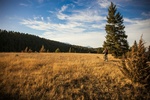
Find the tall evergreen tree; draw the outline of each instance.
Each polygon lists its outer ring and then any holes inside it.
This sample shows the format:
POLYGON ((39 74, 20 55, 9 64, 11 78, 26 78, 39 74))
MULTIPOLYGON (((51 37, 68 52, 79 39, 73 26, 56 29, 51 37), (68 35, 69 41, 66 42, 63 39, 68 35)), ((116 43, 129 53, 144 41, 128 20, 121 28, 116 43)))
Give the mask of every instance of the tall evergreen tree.
POLYGON ((129 47, 127 40, 127 35, 126 35, 124 30, 125 26, 123 24, 123 16, 118 12, 117 11, 116 5, 114 5, 111 1, 111 5, 109 6, 107 19, 107 23, 105 27, 106 33, 107 33, 106 38, 106 42, 105 40, 103 46, 104 48, 107 47, 109 51, 109 52, 113 54, 116 57, 121 56, 127 52, 129 47))

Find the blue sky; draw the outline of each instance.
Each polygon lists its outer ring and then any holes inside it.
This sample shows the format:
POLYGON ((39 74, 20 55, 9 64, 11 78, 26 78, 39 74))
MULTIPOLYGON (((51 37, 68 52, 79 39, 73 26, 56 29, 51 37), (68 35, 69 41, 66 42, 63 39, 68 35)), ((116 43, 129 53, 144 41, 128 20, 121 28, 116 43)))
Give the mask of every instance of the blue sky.
POLYGON ((131 47, 132 43, 133 45, 134 40, 139 41, 141 35, 143 34, 143 38, 146 42, 146 46, 150 45, 150 1, 148 0, 0 0, 0 29, 16 31, 27 33, 35 35, 49 39, 63 42, 83 46, 100 47, 103 45, 103 41, 105 41, 106 31, 105 33, 106 18, 108 11, 109 6, 111 1, 117 6, 117 10, 123 15, 126 34, 128 35, 128 41, 131 47))

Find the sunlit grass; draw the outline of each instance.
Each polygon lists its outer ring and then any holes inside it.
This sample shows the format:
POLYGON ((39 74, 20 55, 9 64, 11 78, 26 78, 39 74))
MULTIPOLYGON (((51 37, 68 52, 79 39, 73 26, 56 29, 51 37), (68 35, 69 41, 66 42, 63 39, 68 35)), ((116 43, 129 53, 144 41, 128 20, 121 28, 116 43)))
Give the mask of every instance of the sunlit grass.
POLYGON ((66 100, 91 100, 96 99, 102 100, 111 99, 116 100, 125 99, 125 100, 141 98, 146 95, 145 99, 146 98, 150 97, 144 90, 141 85, 133 85, 131 81, 124 76, 119 69, 118 65, 120 60, 119 59, 115 59, 109 54, 109 61, 104 63, 102 54, 89 54, 67 53, 1 53, 0 56, 0 99, 10 99, 10 100, 14 99, 19 100, 17 99, 32 100, 61 100, 59 99, 66 100))

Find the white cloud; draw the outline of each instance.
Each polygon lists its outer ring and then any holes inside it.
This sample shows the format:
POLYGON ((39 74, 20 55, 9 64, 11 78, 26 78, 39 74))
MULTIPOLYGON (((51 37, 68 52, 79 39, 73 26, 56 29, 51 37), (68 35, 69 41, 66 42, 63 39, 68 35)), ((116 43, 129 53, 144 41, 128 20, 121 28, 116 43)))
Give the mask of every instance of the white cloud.
POLYGON ((74 3, 79 6, 85 6, 88 1, 89 0, 72 0, 73 2, 74 3))
POLYGON ((66 5, 64 5, 60 8, 62 9, 58 12, 62 12, 64 11, 69 7, 66 5))
POLYGON ((36 20, 40 20, 44 21, 44 17, 40 16, 34 16, 33 19, 36 20))
POLYGON ((142 15, 148 17, 150 17, 150 12, 145 13, 147 12, 142 12, 142 15))
POLYGON ((107 19, 103 16, 100 16, 98 12, 96 11, 98 10, 88 10, 90 9, 86 10, 88 9, 80 10, 75 10, 70 13, 74 13, 70 15, 69 15, 62 13, 63 11, 67 9, 66 5, 65 7, 64 5, 59 12, 57 14, 58 19, 70 21, 81 22, 96 22, 101 21, 107 19))
POLYGON ((149 34, 150 30, 150 19, 142 19, 144 20, 136 19, 131 19, 125 18, 125 23, 126 23, 125 27, 126 25, 125 29, 127 36, 128 34, 128 39, 130 43, 130 45, 133 45, 134 40, 136 40, 138 42, 142 34, 143 34, 143 39, 145 40, 146 44, 145 43, 146 46, 150 45, 150 32, 149 34))
POLYGON ((42 22, 44 19, 44 17, 41 17, 42 22))
POLYGON ((100 21, 105 20, 105 17, 99 15, 93 11, 92 10, 90 11, 79 11, 78 14, 75 14, 69 17, 68 19, 71 20, 76 21, 89 22, 96 22, 100 21))
POLYGON ((77 45, 85 46, 100 47, 101 41, 104 41, 105 40, 104 36, 105 35, 99 32, 90 32, 78 34, 74 34, 74 32, 70 33, 62 34, 57 34, 49 32, 45 32, 43 36, 41 37, 45 37, 50 38, 54 40, 57 40, 62 42, 69 43, 77 45))
POLYGON ((104 21, 103 23, 95 24, 94 24, 90 27, 94 28, 103 29, 104 31, 106 23, 104 21))
POLYGON ((68 8, 68 5, 63 5, 59 11, 56 13, 58 13, 57 16, 59 19, 64 20, 69 16, 65 14, 62 13, 68 8))
POLYGON ((52 18, 48 17, 46 18, 49 23, 51 20, 51 19, 52 18))
POLYGON ((44 0, 36 0, 40 3, 44 2, 44 0))
POLYGON ((106 0, 97 0, 99 5, 100 5, 101 8, 108 8, 110 4, 110 1, 106 0))
POLYGON ((52 14, 55 12, 53 11, 49 11, 51 10, 47 11, 52 14))
POLYGON ((128 18, 124 18, 124 22, 126 23, 133 24, 137 22, 136 20, 132 21, 134 20, 128 18))
POLYGON ((26 7, 30 5, 23 3, 18 4, 21 6, 25 6, 26 7))
POLYGON ((57 14, 58 19, 64 20, 68 18, 69 16, 60 12, 57 14))
POLYGON ((78 26, 82 26, 82 24, 74 22, 69 22, 65 24, 63 24, 57 23, 59 24, 49 22, 45 22, 42 20, 38 20, 32 19, 34 20, 29 19, 25 19, 23 20, 22 20, 21 24, 26 25, 26 26, 31 28, 34 29, 38 30, 53 31, 57 31, 58 33, 62 32, 60 33, 68 32, 72 32, 76 33, 84 31, 84 29, 83 29, 78 26))

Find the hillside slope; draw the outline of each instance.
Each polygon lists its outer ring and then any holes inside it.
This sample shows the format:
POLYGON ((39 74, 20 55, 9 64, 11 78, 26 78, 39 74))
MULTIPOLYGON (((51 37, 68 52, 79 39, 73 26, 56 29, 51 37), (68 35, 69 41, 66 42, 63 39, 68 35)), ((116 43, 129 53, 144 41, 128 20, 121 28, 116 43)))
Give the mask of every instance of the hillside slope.
POLYGON ((31 50, 33 51, 31 52, 39 52, 40 48, 41 50, 42 45, 44 46, 46 53, 47 51, 50 52, 55 52, 56 49, 59 48, 61 52, 69 52, 70 47, 72 50, 72 52, 78 52, 85 53, 92 52, 96 52, 96 50, 92 48, 89 48, 80 46, 72 45, 56 41, 50 40, 44 38, 40 38, 40 37, 28 34, 26 34, 18 32, 8 31, 4 30, 0 30, 0 52, 20 52, 25 50, 25 48, 27 48, 31 50))

